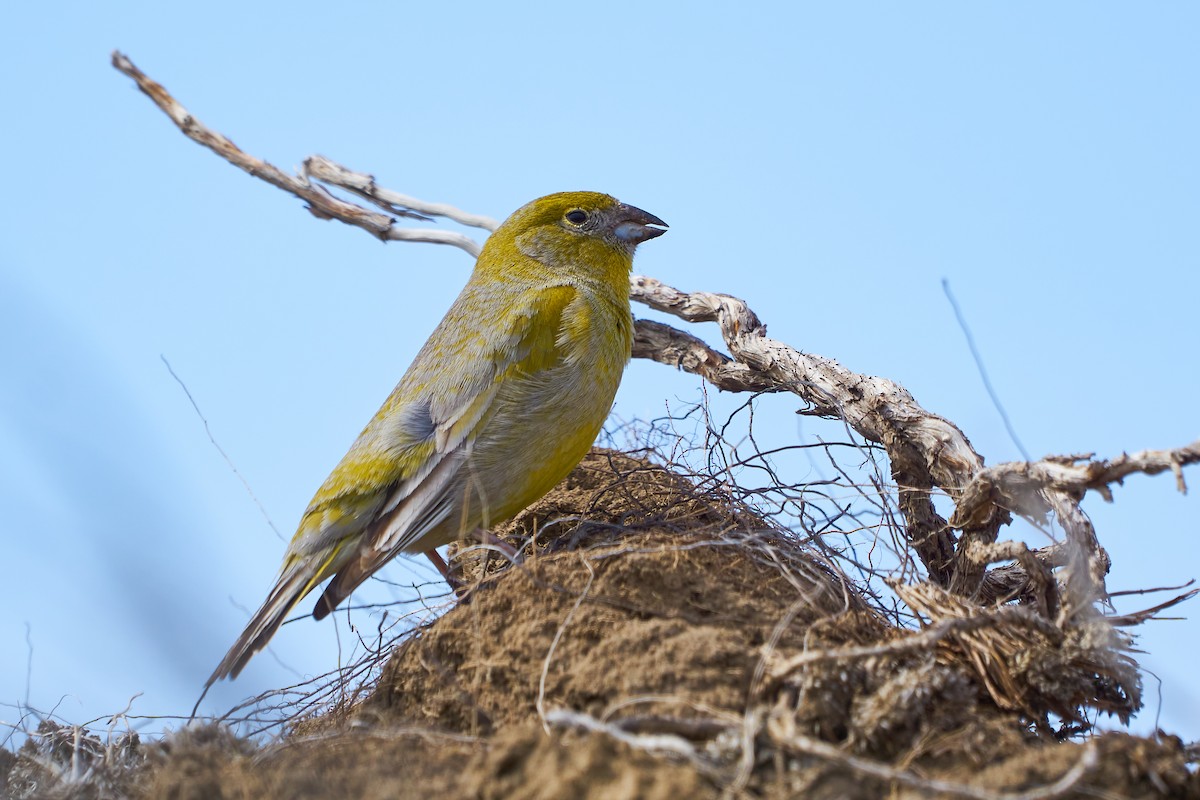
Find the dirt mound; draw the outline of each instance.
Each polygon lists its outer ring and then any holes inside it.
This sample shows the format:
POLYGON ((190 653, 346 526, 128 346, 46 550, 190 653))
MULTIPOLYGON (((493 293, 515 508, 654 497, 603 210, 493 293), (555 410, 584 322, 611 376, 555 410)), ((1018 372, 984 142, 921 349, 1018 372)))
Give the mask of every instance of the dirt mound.
MULTIPOLYGON (((981 611, 925 584, 894 586, 897 597, 928 624, 919 632, 897 626, 884 609, 793 536, 723 495, 639 459, 598 449, 550 495, 499 533, 526 553, 516 567, 471 547, 457 557, 469 590, 457 607, 400 642, 365 701, 297 724, 288 736, 266 746, 253 745, 215 725, 184 730, 162 744, 130 748, 125 795, 162 798, 326 797, 664 798, 732 796, 842 798, 965 796, 1078 797, 1200 797, 1200 783, 1180 742, 1111 734, 1067 742, 1078 723, 1099 711, 1122 714, 1137 706, 1138 676, 1121 640, 1101 618, 1063 633, 1014 605, 981 611)), ((34 749, 7 767, 10 796, 35 796, 36 766, 55 759, 34 749)))
MULTIPOLYGON (((537 548, 521 565, 490 577, 433 626, 407 641, 391 659, 373 696, 357 710, 359 718, 388 723, 403 720, 479 735, 538 718, 538 707, 560 706, 601 716, 621 706, 621 716, 667 714, 688 718, 697 708, 724 709, 739 716, 746 707, 751 676, 778 621, 794 607, 795 623, 781 632, 781 645, 800 646, 810 624, 819 620, 842 637, 880 635, 883 625, 860 604, 850 603, 839 581, 745 510, 698 503, 678 476, 612 453, 596 453, 544 501, 515 521, 503 534, 513 545, 532 538, 537 548)), ((464 566, 469 579, 479 580, 479 555, 464 566)))

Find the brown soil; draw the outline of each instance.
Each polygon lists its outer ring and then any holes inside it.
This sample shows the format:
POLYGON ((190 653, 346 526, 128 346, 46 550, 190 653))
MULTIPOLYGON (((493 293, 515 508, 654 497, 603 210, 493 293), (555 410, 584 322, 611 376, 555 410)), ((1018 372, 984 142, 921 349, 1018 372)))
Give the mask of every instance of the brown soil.
MULTIPOLYGON (((949 637, 933 646, 822 660, 780 671, 784 659, 821 650, 902 643, 913 634, 887 623, 836 570, 744 508, 641 460, 597 449, 559 488, 500 532, 514 542, 534 536, 531 555, 511 569, 468 550, 459 560, 469 592, 455 608, 399 644, 370 695, 354 707, 303 721, 272 745, 256 746, 215 725, 181 731, 159 745, 130 745, 121 762, 98 760, 95 781, 61 796, 176 798, 326 797, 617 798, 793 797, 838 798, 992 796, 1200 798, 1200 782, 1180 742, 1168 736, 1157 741, 1116 734, 1059 742, 1046 721, 1134 702, 1137 678, 1111 638, 1058 636, 1016 618, 1005 626, 949 637)), ((38 770, 58 757, 30 746, 16 758, 0 759, 0 783, 15 797, 50 796, 67 790, 38 770)), ((937 591, 926 589, 908 604, 939 603, 937 591)))

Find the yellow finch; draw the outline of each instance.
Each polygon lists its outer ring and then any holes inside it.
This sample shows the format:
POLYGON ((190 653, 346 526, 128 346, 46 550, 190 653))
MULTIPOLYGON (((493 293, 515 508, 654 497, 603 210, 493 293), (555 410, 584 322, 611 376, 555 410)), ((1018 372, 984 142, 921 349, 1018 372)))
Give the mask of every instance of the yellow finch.
POLYGON ((326 579, 331 578, 312 615, 322 619, 372 574, 400 552, 427 552, 440 563, 434 548, 509 519, 551 489, 583 458, 605 421, 631 350, 632 328, 628 281, 637 244, 663 234, 666 224, 653 215, 598 192, 566 192, 537 199, 518 210, 488 238, 469 281, 389 397, 315 495, 285 553, 279 576, 267 599, 208 680, 236 677, 256 651, 264 647, 296 604, 326 579))

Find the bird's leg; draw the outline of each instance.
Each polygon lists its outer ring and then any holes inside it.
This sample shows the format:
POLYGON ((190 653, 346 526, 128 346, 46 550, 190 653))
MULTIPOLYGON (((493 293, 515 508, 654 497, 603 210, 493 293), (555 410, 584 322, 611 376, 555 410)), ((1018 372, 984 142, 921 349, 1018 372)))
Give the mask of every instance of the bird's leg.
POLYGON ((465 588, 459 579, 454 576, 451 569, 436 549, 431 549, 423 553, 432 563, 449 585, 456 595, 461 595, 461 591, 465 588))
MULTIPOLYGON (((424 554, 446 581, 455 594, 461 598, 465 593, 466 585, 455 575, 454 571, 436 549, 429 549, 424 554)), ((486 530, 478 529, 471 536, 487 547, 499 551, 512 563, 520 563, 522 559, 518 551, 502 539, 486 530)), ((491 553, 490 549, 484 554, 490 558, 491 553)), ((486 573, 486 562, 483 571, 486 573)))

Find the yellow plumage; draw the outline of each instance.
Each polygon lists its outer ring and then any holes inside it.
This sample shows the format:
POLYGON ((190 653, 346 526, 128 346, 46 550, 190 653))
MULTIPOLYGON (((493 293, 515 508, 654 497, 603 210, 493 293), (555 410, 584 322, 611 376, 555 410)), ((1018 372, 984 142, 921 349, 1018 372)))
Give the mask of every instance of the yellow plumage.
POLYGON ((665 224, 654 216, 599 193, 569 191, 534 200, 514 213, 487 241, 469 281, 389 397, 314 496, 285 555, 278 579, 270 595, 205 685, 238 674, 253 654, 264 647, 297 602, 332 576, 313 613, 319 620, 372 574, 400 552, 424 552, 507 520, 548 491, 582 459, 597 435, 609 411, 632 346, 632 320, 627 290, 635 246, 664 232, 665 224))

